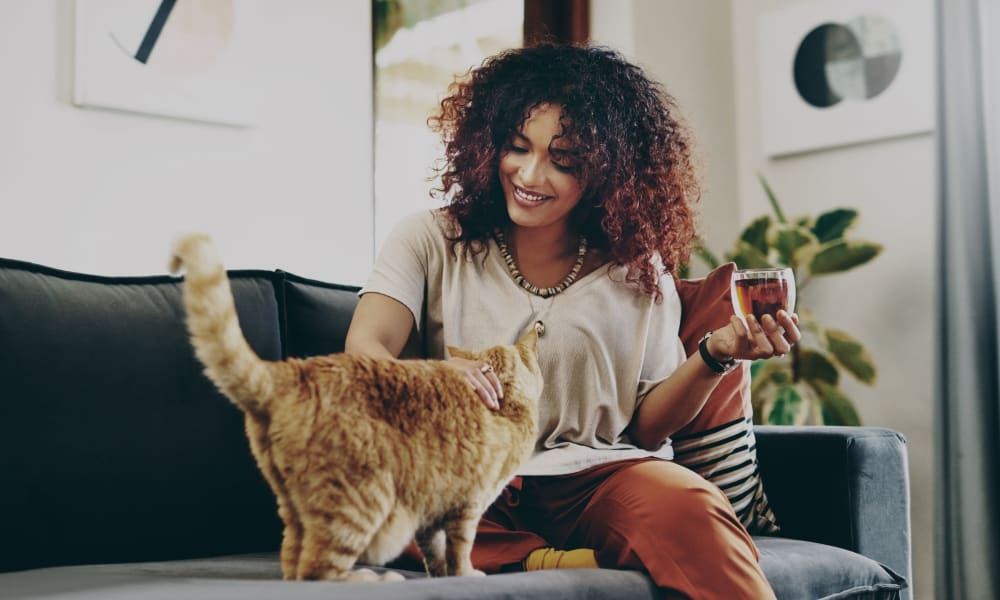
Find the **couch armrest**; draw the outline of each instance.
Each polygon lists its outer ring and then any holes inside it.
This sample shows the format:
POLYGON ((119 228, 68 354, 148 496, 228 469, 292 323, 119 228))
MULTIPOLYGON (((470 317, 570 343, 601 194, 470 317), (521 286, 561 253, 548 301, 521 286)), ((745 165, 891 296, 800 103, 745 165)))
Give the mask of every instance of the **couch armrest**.
POLYGON ((884 428, 862 427, 757 426, 755 430, 759 465, 766 492, 782 530, 782 536, 828 544, 857 552, 892 568, 911 582, 909 481, 905 438, 897 432, 884 428))

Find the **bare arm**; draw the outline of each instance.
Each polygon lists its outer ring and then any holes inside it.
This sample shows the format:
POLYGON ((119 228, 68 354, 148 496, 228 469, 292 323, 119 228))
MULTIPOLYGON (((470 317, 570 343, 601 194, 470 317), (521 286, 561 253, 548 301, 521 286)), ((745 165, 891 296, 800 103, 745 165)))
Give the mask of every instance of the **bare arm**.
POLYGON ((650 390, 633 419, 629 428, 629 437, 640 447, 651 450, 656 448, 667 438, 692 420, 704 406, 710 394, 717 386, 722 378, 710 369, 696 352, 681 364, 673 374, 650 390))
MULTIPOLYGON (((633 418, 628 430, 629 436, 640 447, 654 449, 692 420, 703 407, 711 393, 722 378, 710 369, 696 351, 672 375, 655 386, 648 394, 633 418)), ((749 332, 736 317, 732 317, 729 325, 716 331, 708 341, 707 349, 712 357, 724 361, 733 356, 744 361, 783 355, 802 337, 797 327, 798 317, 781 311, 778 322, 767 315, 762 324, 751 318, 749 332)))
POLYGON ((414 316, 405 305, 391 297, 376 293, 366 293, 360 299, 353 316, 345 341, 345 353, 365 355, 377 358, 397 358, 404 347, 414 325, 414 316))

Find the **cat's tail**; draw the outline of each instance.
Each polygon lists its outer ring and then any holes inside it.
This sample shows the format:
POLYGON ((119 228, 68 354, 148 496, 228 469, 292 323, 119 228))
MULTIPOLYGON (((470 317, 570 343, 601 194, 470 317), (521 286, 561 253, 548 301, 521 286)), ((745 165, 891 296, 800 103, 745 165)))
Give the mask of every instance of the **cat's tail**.
POLYGON ((233 403, 243 410, 259 414, 266 411, 266 402, 271 390, 271 376, 265 364, 249 346, 240 328, 229 281, 220 258, 210 238, 203 234, 189 234, 175 240, 169 267, 171 272, 178 273, 182 267, 186 269, 184 284, 184 304, 187 315, 187 326, 196 355, 203 365, 206 375, 233 403))

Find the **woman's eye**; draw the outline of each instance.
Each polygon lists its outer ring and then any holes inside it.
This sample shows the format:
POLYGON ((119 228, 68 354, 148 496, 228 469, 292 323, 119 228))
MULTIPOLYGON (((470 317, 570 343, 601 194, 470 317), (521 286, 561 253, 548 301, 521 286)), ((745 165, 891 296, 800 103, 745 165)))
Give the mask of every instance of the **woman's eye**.
POLYGON ((509 151, 518 154, 524 154, 528 152, 528 148, 519 147, 514 145, 510 145, 509 147, 509 151))

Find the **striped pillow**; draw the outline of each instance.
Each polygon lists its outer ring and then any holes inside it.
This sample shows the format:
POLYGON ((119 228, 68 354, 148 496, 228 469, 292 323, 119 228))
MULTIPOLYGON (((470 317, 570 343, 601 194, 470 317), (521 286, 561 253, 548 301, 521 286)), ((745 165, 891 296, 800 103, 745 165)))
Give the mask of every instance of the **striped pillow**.
MULTIPOLYGON (((776 520, 766 498, 758 470, 752 420, 749 365, 743 362, 721 380, 698 415, 671 438, 676 461, 716 484, 728 497, 741 521, 751 533, 774 533, 778 531, 776 520)), ((729 263, 719 267, 702 279, 676 281, 682 307, 680 337, 689 355, 697 352, 698 342, 705 333, 726 326, 733 311, 730 296, 730 279, 736 265, 729 263)))
POLYGON ((760 481, 756 453, 756 444, 751 418, 741 418, 701 432, 672 438, 676 461, 716 484, 729 500, 741 522, 749 531, 757 533, 777 533, 778 527, 760 481))

